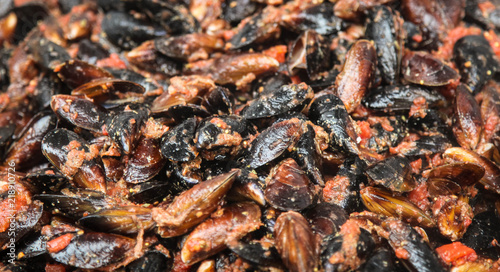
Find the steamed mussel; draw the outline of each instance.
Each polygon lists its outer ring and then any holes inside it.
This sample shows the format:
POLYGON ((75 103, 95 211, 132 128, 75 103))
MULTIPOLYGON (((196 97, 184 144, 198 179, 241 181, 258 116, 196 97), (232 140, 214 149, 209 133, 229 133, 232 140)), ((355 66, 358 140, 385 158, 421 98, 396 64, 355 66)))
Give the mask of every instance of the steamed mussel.
POLYGON ((338 0, 334 1, 290 0, 49 0, 0 0, 0 260, 0 271, 364 271, 499 271, 500 263, 500 6, 499 0, 338 0))

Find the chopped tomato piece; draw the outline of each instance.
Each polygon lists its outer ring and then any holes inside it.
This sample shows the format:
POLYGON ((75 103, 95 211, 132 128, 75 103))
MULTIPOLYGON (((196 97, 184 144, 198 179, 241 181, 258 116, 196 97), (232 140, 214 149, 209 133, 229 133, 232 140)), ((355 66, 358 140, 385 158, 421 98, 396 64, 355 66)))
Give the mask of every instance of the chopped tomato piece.
POLYGON ((371 132, 370 125, 368 122, 364 121, 358 121, 357 123, 361 131, 360 135, 359 136, 363 139, 367 139, 371 137, 371 132))
POLYGON ((284 63, 285 62, 285 58, 287 51, 287 46, 285 45, 278 45, 276 46, 271 47, 268 49, 263 51, 263 55, 264 54, 271 57, 275 59, 280 63, 284 63))
POLYGON ((104 59, 98 60, 96 64, 98 67, 102 67, 102 68, 106 67, 120 69, 126 69, 127 67, 124 61, 122 61, 116 53, 111 53, 109 57, 104 59))
POLYGON ((478 258, 474 250, 466 246, 459 242, 455 242, 450 244, 449 244, 436 248, 436 251, 442 259, 446 262, 451 264, 455 266, 463 264, 469 261, 474 261, 478 258))
POLYGON ((461 38, 465 36, 472 35, 477 35, 481 34, 481 29, 480 29, 476 27, 468 27, 460 26, 451 30, 448 34, 448 35, 443 44, 438 50, 435 55, 435 56, 440 57, 446 60, 448 60, 452 57, 454 44, 461 38))
MULTIPOLYGON (((425 210, 430 207, 430 203, 428 199, 429 195, 427 187, 427 183, 423 182, 418 185, 415 189, 410 192, 408 196, 409 200, 420 208, 420 209, 425 210)), ((418 160, 411 163, 412 167, 414 163, 420 161, 420 165, 422 163, 421 159, 418 160)))

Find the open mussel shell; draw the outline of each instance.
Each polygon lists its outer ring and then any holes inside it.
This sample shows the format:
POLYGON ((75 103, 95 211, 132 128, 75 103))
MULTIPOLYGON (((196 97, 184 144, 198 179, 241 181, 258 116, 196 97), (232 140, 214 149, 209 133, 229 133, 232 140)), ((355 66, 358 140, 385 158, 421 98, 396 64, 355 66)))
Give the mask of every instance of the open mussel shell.
POLYGON ((75 59, 72 59, 63 63, 54 69, 58 76, 69 88, 74 89, 84 84, 96 79, 113 78, 112 74, 102 68, 95 66, 83 61, 75 59))
POLYGON ((38 33, 32 36, 31 36, 27 43, 29 50, 32 54, 34 59, 41 67, 43 70, 50 71, 54 69, 59 65, 71 59, 70 55, 66 51, 63 47, 55 43, 44 37, 38 37, 38 33))
POLYGON ((429 89, 425 87, 416 85, 401 85, 393 85, 381 86, 371 90, 363 99, 363 105, 369 109, 379 112, 394 113, 400 113, 409 112, 413 103, 413 101, 419 97, 423 97, 429 105, 433 107, 444 103, 445 99, 440 93, 432 89, 429 89))
POLYGON ((214 35, 210 35, 203 33, 192 33, 178 36, 172 36, 162 37, 154 40, 155 48, 161 53, 168 57, 184 61, 189 61, 191 62, 200 59, 205 59, 214 51, 219 51, 224 47, 224 43, 221 39, 214 35))
POLYGON ((241 202, 228 205, 216 211, 211 218, 203 222, 194 229, 188 236, 184 242, 181 252, 182 261, 188 264, 192 264, 201 261, 206 258, 221 251, 227 247, 226 243, 232 240, 239 240, 250 232, 259 228, 261 224, 261 214, 259 205, 249 202, 241 202))
POLYGON ((395 84, 399 79, 402 52, 404 51, 404 45, 403 40, 406 33, 403 32, 402 22, 399 17, 399 15, 390 8, 383 5, 379 5, 368 11, 368 15, 365 34, 366 38, 374 41, 375 48, 377 53, 377 66, 381 77, 384 82, 390 85, 395 84))
MULTIPOLYGON (((129 189, 130 193, 128 199, 136 203, 150 203, 152 204, 163 201, 165 197, 167 197, 171 194, 172 188, 176 186, 174 185, 175 181, 166 182, 155 180, 151 180, 136 185, 129 189)), ((182 188, 182 190, 186 188, 182 188)))
POLYGON ((196 185, 190 189, 185 191, 175 198, 171 204, 166 209, 158 207, 152 209, 153 220, 159 225, 158 232, 162 237, 172 237, 181 235, 189 231, 193 227, 205 220, 218 207, 220 200, 224 197, 231 187, 240 170, 234 170, 230 172, 220 175, 196 185))
POLYGON ((148 116, 147 110, 142 108, 136 109, 128 109, 128 106, 126 111, 120 112, 115 113, 114 116, 107 119, 107 130, 109 135, 113 141, 119 145, 125 154, 130 154, 135 148, 138 141, 140 137, 140 132, 148 116))
POLYGON ((125 235, 138 233, 140 229, 149 230, 153 228, 154 224, 151 215, 151 210, 147 208, 132 206, 125 206, 123 207, 99 210, 98 212, 80 218, 78 222, 83 226, 98 231, 115 233, 120 234, 125 234, 125 235))
POLYGON ((449 84, 454 81, 458 80, 459 76, 457 72, 453 68, 437 58, 428 53, 407 51, 402 60, 402 73, 405 80, 412 83, 427 86, 440 86, 449 84))
POLYGON ((453 195, 451 196, 438 196, 434 202, 433 209, 433 214, 441 234, 452 241, 457 241, 462 237, 471 223, 474 216, 471 206, 468 203, 468 199, 462 199, 453 195))
POLYGON ((46 134, 42 141, 42 152, 47 159, 66 176, 71 179, 77 186, 103 192, 106 190, 106 186, 104 172, 101 166, 96 159, 97 154, 88 146, 86 141, 74 132, 66 129, 58 128, 46 134))
POLYGON ((202 106, 210 112, 217 114, 233 114, 233 109, 235 105, 235 98, 233 94, 226 88, 218 86, 214 86, 216 87, 212 88, 206 93, 202 102, 202 106))
POLYGON ((70 144, 70 142, 74 142, 79 144, 81 149, 85 149, 85 143, 83 139, 77 134, 71 131, 64 129, 56 129, 48 133, 44 138, 42 142, 42 151, 45 156, 56 168, 61 169, 67 160, 69 150, 61 148, 70 144))
POLYGON ((222 147, 230 147, 239 146, 244 138, 250 134, 255 132, 249 122, 241 117, 236 115, 220 115, 215 117, 209 117, 202 120, 196 131, 195 139, 197 148, 208 150, 216 150, 222 147))
POLYGON ((433 179, 428 179, 427 184, 427 188, 429 195, 435 197, 441 195, 451 195, 460 193, 462 191, 462 187, 457 183, 449 179, 443 178, 431 178, 433 179))
POLYGON ((472 163, 477 164, 484 168, 484 175, 479 182, 484 185, 486 189, 496 192, 498 194, 500 194, 500 168, 494 163, 488 159, 479 155, 473 151, 457 147, 447 148, 442 157, 457 161, 467 163, 472 163))
POLYGON ((140 139, 136 147, 132 153, 130 160, 125 169, 123 179, 127 182, 134 184, 144 182, 152 178, 158 174, 165 164, 166 160, 161 156, 160 148, 160 144, 158 139, 143 137, 145 138, 140 139))
POLYGON ((315 238, 311 228, 305 218, 299 213, 290 210, 289 212, 283 213, 278 217, 274 230, 275 244, 276 248, 280 255, 285 266, 291 271, 312 271, 316 268, 318 259, 318 254, 315 243, 315 238))
POLYGON ((414 189, 416 186, 415 180, 411 174, 411 168, 409 160, 405 157, 398 156, 394 156, 386 159, 375 164, 369 167, 366 171, 367 176, 373 180, 376 184, 381 185, 395 192, 408 192, 414 189))
POLYGON ((341 226, 345 223, 348 217, 344 209, 337 205, 323 202, 324 203, 319 203, 310 207, 305 211, 304 215, 310 224, 314 232, 323 236, 335 234, 339 231, 341 226))
POLYGON ((270 205, 275 208, 286 211, 291 210, 297 211, 305 209, 312 204, 315 196, 314 187, 305 173, 293 159, 286 159, 277 166, 272 171, 268 179, 264 193, 265 198, 270 205))
POLYGON ((249 200, 253 201, 262 206, 266 206, 266 201, 263 187, 258 181, 250 180, 246 180, 244 181, 238 181, 233 184, 231 190, 228 194, 227 199, 234 201, 249 200))
POLYGON ((312 99, 314 90, 304 83, 293 84, 283 85, 278 89, 271 93, 262 94, 255 100, 244 110, 243 115, 244 119, 257 119, 267 117, 271 117, 286 113, 296 107, 300 111, 299 106, 303 104, 307 99, 312 99))
POLYGON ((291 77, 283 73, 273 73, 275 74, 267 75, 254 81, 253 84, 252 89, 254 97, 262 95, 268 95, 274 92, 280 88, 284 85, 287 85, 292 83, 291 77))
POLYGON ((471 92, 468 86, 461 84, 456 88, 455 102, 454 105, 455 121, 453 127, 453 132, 458 143, 464 148, 475 150, 481 139, 484 125, 480 107, 471 92))
POLYGON ((130 250, 132 250, 136 243, 134 239, 113 234, 94 232, 86 232, 82 234, 68 234, 57 237, 48 241, 47 244, 56 243, 58 238, 63 239, 67 237, 71 239, 70 240, 66 247, 58 251, 48 251, 51 257, 58 262, 80 268, 89 269, 94 269, 106 266, 117 262, 126 257, 126 253, 130 250))
POLYGON ((107 78, 97 79, 93 81, 80 85, 72 91, 72 95, 83 95, 88 98, 93 99, 94 103, 103 105, 111 100, 116 100, 122 96, 126 95, 131 97, 140 96, 144 95, 145 90, 143 86, 134 82, 119 79, 107 78))
POLYGON ((355 139, 357 139, 357 134, 354 128, 353 121, 345 107, 341 99, 337 96, 329 93, 326 93, 315 98, 309 108, 309 118, 317 125, 321 126, 329 135, 329 148, 331 151, 340 152, 347 155, 359 154, 359 149, 355 139))
POLYGON ((366 164, 363 160, 356 156, 350 156, 344 160, 337 173, 332 179, 328 180, 323 190, 323 200, 326 202, 338 205, 348 213, 362 210, 362 205, 359 193, 360 186, 367 184, 367 179, 365 174, 366 164))
POLYGON ((377 54, 373 42, 362 39, 356 41, 349 50, 346 55, 344 64, 340 73, 337 77, 335 83, 335 93, 341 100, 345 106, 347 112, 351 113, 360 105, 361 101, 368 89, 370 89, 374 78, 376 70, 377 54))
POLYGON ((82 217, 86 214, 91 214, 96 212, 104 208, 110 208, 109 200, 107 200, 105 196, 97 192, 89 191, 87 192, 90 194, 70 196, 66 195, 46 194, 40 194, 33 197, 35 200, 39 200, 43 203, 47 210, 51 211, 55 214, 60 214, 74 219, 78 219, 82 217))
POLYGON ((396 196, 385 190, 374 187, 366 187, 360 191, 360 192, 363 203, 367 209, 375 213, 396 217, 413 224, 417 225, 421 225, 425 227, 434 227, 435 223, 433 219, 419 208, 404 197, 396 196))
POLYGON ((300 121, 296 118, 292 118, 292 119, 279 122, 274 124, 265 130, 254 139, 251 143, 250 150, 246 159, 247 163, 250 168, 256 168, 264 165, 279 157, 282 154, 291 146, 293 146, 297 143, 300 136, 301 128, 300 121))
POLYGON ((462 163, 459 162, 435 167, 431 169, 428 175, 428 180, 439 179, 447 179, 452 181, 456 183, 461 186, 469 186, 474 184, 479 181, 483 177, 485 172, 484 168, 480 165, 475 163, 470 163, 466 162, 462 163))
POLYGON ((319 156, 318 152, 316 150, 315 138, 316 134, 311 124, 307 124, 303 130, 302 134, 299 139, 296 148, 293 153, 293 157, 306 173, 312 182, 321 186, 324 186, 325 182, 324 181, 323 176, 320 170, 322 165, 319 156))
POLYGON ((206 117, 210 115, 210 113, 204 106, 200 105, 203 100, 204 95, 211 90, 217 89, 221 87, 216 87, 213 80, 206 76, 184 76, 174 77, 170 79, 170 85, 167 91, 155 98, 151 105, 151 110, 155 116, 166 117, 173 118, 176 123, 180 123, 189 118, 195 116, 206 117))
POLYGON ((230 47, 232 49, 242 49, 279 37, 281 31, 279 25, 270 18, 275 17, 279 15, 278 9, 272 6, 269 6, 252 16, 249 21, 240 23, 240 27, 242 25, 235 34, 229 41, 230 47))
POLYGON ((44 136, 57 126, 57 119, 55 115, 46 111, 44 111, 35 115, 21 132, 20 138, 14 143, 10 147, 6 152, 5 157, 5 161, 15 165, 19 170, 35 165, 43 160, 41 147, 44 136))
POLYGON ((38 191, 37 193, 44 193, 42 194, 51 193, 57 193, 61 191, 65 187, 69 185, 69 180, 63 175, 57 172, 53 169, 47 168, 49 169, 44 169, 36 172, 27 174, 24 178, 28 183, 32 184, 36 187, 38 191))
POLYGON ((93 103, 91 100, 71 95, 61 95, 52 96, 50 105, 52 109, 59 117, 73 125, 95 132, 102 132, 102 127, 108 115, 107 111, 101 107, 93 103))
POLYGON ((3 250, 7 248, 10 244, 19 240, 24 236, 29 233, 36 229, 34 228, 39 222, 42 216, 43 210, 43 203, 35 200, 30 204, 27 207, 25 211, 19 212, 11 217, 9 217, 9 229, 5 231, 0 233, 0 249, 3 250), (16 235, 11 235, 13 233, 16 235))
POLYGON ((330 65, 329 61, 330 57, 330 50, 327 39, 313 30, 307 30, 299 36, 292 46, 291 50, 288 57, 288 67, 291 74, 295 74, 301 69, 305 69, 310 79, 316 79, 319 73, 329 69, 330 65))
POLYGON ((147 93, 159 90, 166 90, 168 86, 166 82, 161 80, 153 80, 138 73, 132 70, 128 69, 107 68, 106 70, 110 72, 114 78, 118 78, 123 80, 130 81, 134 82, 144 87, 147 93))
POLYGON ((172 76, 180 74, 182 70, 182 63, 168 57, 167 57, 156 50, 154 40, 150 40, 143 43, 139 46, 126 53, 126 57, 131 66, 135 66, 139 69, 152 73, 156 73, 169 76, 172 76))

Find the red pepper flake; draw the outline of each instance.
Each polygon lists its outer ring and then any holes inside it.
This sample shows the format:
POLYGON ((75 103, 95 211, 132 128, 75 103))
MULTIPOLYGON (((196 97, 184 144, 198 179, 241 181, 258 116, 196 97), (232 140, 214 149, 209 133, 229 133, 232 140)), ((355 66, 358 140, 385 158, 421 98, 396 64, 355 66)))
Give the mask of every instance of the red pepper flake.
POLYGON ((120 59, 118 54, 112 52, 108 58, 98 60, 96 63, 97 66, 103 68, 110 67, 108 68, 122 69, 126 69, 127 67, 125 63, 125 62, 120 59))
POLYGON ((389 120, 390 119, 381 119, 381 122, 380 123, 383 129, 390 132, 394 131, 394 126, 393 128, 389 120))
POLYGON ((358 135, 363 139, 367 139, 371 138, 371 131, 370 124, 366 121, 358 121, 357 124, 359 126, 361 133, 358 135))
POLYGON ((489 1, 484 1, 486 2, 478 3, 478 7, 481 11, 481 12, 485 13, 489 13, 495 10, 496 8, 496 7, 493 3, 489 1))
POLYGON ((71 240, 74 236, 74 234, 68 233, 51 240, 47 242, 47 249, 49 253, 54 253, 58 252, 62 250, 68 246, 71 240))
POLYGON ((416 174, 420 173, 420 171, 422 167, 422 159, 420 158, 416 160, 411 162, 410 164, 412 168, 412 172, 416 174))
POLYGON ((409 259, 409 253, 406 249, 402 248, 397 248, 395 251, 396 257, 400 259, 409 259))
POLYGON ((414 41, 419 43, 423 41, 423 39, 422 35, 416 34, 417 35, 413 35, 412 38, 414 41))
POLYGON ((413 102, 413 103, 410 110, 409 116, 417 115, 417 113, 419 117, 424 118, 426 114, 425 110, 428 108, 427 105, 426 99, 423 97, 417 97, 413 102))
POLYGON ((436 252, 438 253, 442 260, 455 266, 463 264, 470 261, 474 261, 478 258, 474 250, 464 245, 460 242, 455 242, 450 244, 449 244, 436 248, 436 252))
POLYGON ((297 76, 293 76, 292 75, 291 80, 293 84, 298 84, 302 82, 302 81, 299 76, 295 75, 297 76))
POLYGON ((285 61, 285 56, 287 52, 287 46, 285 45, 278 45, 276 46, 271 47, 268 49, 263 51, 262 53, 277 60, 280 63, 284 63, 285 61))
POLYGON ((9 104, 10 100, 10 98, 8 94, 7 93, 4 93, 0 94, 0 109, 4 108, 5 107, 9 104))
POLYGON ((227 122, 226 124, 223 120, 222 120, 219 118, 214 118, 210 120, 210 124, 211 123, 224 130, 228 128, 227 122))
POLYGON ((223 39, 226 41, 232 40, 230 39, 235 35, 235 31, 231 30, 227 30, 223 32, 223 39))
POLYGON ((361 139, 361 140, 360 144, 363 146, 366 144, 367 140, 371 138, 372 136, 370 125, 367 121, 357 121, 357 124, 360 130, 359 136, 361 139))

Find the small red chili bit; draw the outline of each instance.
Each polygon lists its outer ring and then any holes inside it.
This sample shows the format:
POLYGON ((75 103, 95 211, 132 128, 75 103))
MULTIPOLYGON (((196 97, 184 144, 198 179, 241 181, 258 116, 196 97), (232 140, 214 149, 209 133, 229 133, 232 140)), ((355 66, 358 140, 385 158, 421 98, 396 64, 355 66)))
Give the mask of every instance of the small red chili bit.
POLYGON ((47 249, 49 253, 55 253, 60 251, 67 247, 71 241, 71 240, 74 236, 74 234, 68 233, 53 239, 47 242, 47 249))
POLYGON ((436 251, 442 260, 455 266, 463 264, 470 261, 474 261, 478 258, 474 250, 464 245, 460 242, 455 242, 453 243, 444 245, 440 247, 436 248, 436 251))

